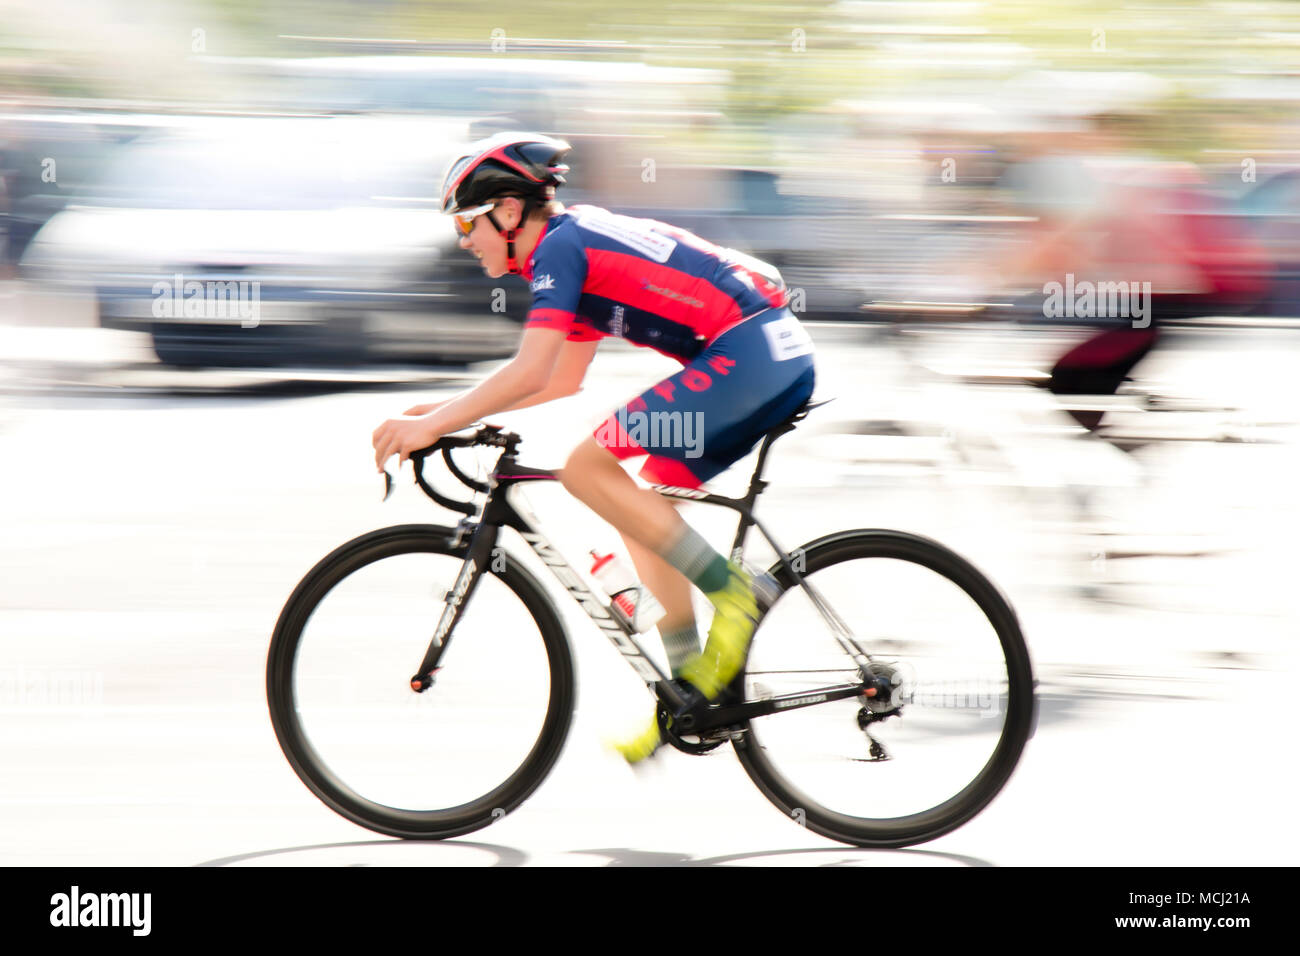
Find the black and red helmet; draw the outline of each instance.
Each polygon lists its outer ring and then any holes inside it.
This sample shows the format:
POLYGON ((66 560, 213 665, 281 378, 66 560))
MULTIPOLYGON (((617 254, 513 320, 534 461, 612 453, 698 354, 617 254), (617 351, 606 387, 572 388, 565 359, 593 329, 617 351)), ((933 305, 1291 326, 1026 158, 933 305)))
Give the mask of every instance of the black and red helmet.
POLYGON ((456 213, 482 205, 496 196, 508 193, 542 200, 552 198, 555 187, 563 184, 569 167, 561 161, 571 148, 567 142, 535 133, 505 132, 476 142, 449 166, 443 181, 441 193, 441 211, 445 214, 456 213))

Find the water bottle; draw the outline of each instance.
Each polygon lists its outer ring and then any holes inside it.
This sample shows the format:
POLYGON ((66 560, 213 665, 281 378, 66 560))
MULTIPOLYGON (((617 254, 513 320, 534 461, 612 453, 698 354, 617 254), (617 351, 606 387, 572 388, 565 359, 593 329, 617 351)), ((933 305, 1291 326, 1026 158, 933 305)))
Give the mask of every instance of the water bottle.
POLYGON ((666 611, 653 595, 638 583, 635 573, 624 561, 612 554, 600 555, 594 550, 590 552, 594 560, 591 574, 611 600, 611 610, 636 633, 645 632, 665 616, 666 611))

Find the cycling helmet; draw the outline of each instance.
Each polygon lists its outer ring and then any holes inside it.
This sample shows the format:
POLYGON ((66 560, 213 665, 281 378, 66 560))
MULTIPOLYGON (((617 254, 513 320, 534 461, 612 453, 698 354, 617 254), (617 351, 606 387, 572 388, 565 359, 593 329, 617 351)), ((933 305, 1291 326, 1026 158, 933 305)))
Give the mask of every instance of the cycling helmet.
POLYGON ((472 215, 482 212, 507 243, 507 268, 510 274, 522 274, 516 258, 515 241, 534 204, 553 198, 555 187, 565 182, 563 174, 570 168, 561 161, 570 148, 567 142, 538 134, 507 132, 473 143, 468 151, 449 166, 442 185, 441 208, 444 214, 472 215), (519 224, 515 228, 504 229, 493 215, 488 201, 503 194, 523 197, 523 208, 519 224))
POLYGON ((560 161, 570 149, 568 142, 533 133, 506 132, 478 141, 450 165, 443 180, 441 195, 441 211, 445 214, 461 212, 483 204, 496 196, 507 194, 519 195, 533 201, 550 199, 556 186, 563 185, 569 167, 560 161))

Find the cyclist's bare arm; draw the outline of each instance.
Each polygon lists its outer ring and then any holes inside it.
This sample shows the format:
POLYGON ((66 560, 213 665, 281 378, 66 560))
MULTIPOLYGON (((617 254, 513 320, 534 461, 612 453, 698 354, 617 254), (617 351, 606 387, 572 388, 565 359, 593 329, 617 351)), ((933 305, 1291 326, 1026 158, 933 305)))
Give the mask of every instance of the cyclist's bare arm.
POLYGON ((576 394, 580 391, 587 371, 599 345, 598 341, 565 341, 561 348, 549 381, 543 390, 500 411, 510 411, 529 407, 576 394))
POLYGON ((566 333, 554 329, 532 328, 524 331, 519 349, 514 358, 473 388, 443 404, 426 419, 430 427, 441 435, 463 428, 485 417, 518 406, 548 389, 566 341, 566 333))
MULTIPOLYGON (((587 370, 599 345, 599 341, 565 341, 561 348, 549 381, 544 389, 518 401, 508 407, 496 410, 502 412, 526 408, 575 394, 580 390, 587 370)), ((461 396, 454 396, 442 401, 414 406, 403 413, 409 416, 425 416, 454 401, 461 396)))

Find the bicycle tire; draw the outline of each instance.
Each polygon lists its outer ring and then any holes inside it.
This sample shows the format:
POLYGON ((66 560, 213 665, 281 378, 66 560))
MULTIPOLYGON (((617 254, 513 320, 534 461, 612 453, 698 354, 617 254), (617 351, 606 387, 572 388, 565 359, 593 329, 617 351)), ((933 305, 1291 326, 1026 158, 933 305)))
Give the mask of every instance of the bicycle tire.
MULTIPOLYGON (((510 594, 518 599, 520 620, 526 614, 535 624, 550 677, 545 697, 545 717, 528 755, 504 780, 479 796, 443 807, 413 809, 393 806, 359 792, 320 754, 302 715, 295 675, 312 618, 342 583, 386 560, 402 556, 437 557, 463 563, 468 546, 453 547, 453 529, 413 523, 370 532, 340 546, 319 562, 296 587, 279 616, 267 656, 267 701, 277 740, 295 773, 322 802, 344 817, 372 831, 408 839, 445 839, 481 829, 513 810, 538 788, 556 762, 568 733, 574 708, 575 682, 571 648, 558 614, 541 584, 516 561, 491 562, 473 595, 481 609, 488 602, 482 588, 492 577, 504 586, 492 588, 501 602, 510 594)), ((420 697, 438 694, 442 678, 458 665, 457 651, 478 634, 463 633, 473 607, 467 607, 452 637, 438 681, 420 697)), ((383 676, 404 687, 408 699, 417 697, 407 683, 426 649, 436 616, 428 624, 421 643, 401 651, 408 669, 383 676)), ((436 770, 450 781, 465 768, 452 766, 436 770)), ((499 689, 482 687, 483 700, 498 699, 499 689)), ((447 737, 474 734, 474 727, 455 728, 447 737)), ((494 617, 502 609, 493 603, 494 617)))
MULTIPOLYGON (((884 530, 854 530, 827 536, 795 550, 805 564, 800 573, 816 588, 819 574, 850 561, 892 559, 903 564, 914 577, 933 572, 957 587, 980 611, 996 638, 1005 665, 1005 697, 999 695, 996 706, 1005 710, 998 739, 978 773, 962 788, 934 806, 897 816, 864 816, 833 809, 811 795, 778 766, 763 737, 775 735, 775 725, 764 731, 762 721, 784 721, 787 714, 820 712, 825 720, 834 704, 819 704, 749 721, 732 741, 740 762, 760 791, 788 816, 822 836, 862 847, 897 848, 933 840, 965 824, 993 800, 1010 778, 1033 731, 1035 711, 1034 684, 1030 659, 1014 609, 996 587, 970 563, 939 543, 913 534, 884 530)), ((780 594, 757 629, 750 654, 763 647, 764 630, 788 593, 799 590, 792 577, 779 562, 768 571, 779 585, 780 594)), ((865 787, 852 800, 866 802, 888 796, 865 787)), ((747 697, 754 697, 759 677, 746 675, 747 697)), ((906 704, 896 719, 900 725, 909 719, 906 704)), ((779 642, 783 635, 767 632, 768 644, 779 642)), ((862 638, 857 621, 848 620, 849 627, 862 638)), ((870 758, 849 758, 870 767, 870 758)), ((852 708, 865 702, 860 698, 846 703, 852 708)), ((866 651, 879 660, 867 639, 866 651)), ((874 727, 891 726, 888 720, 874 727)))

